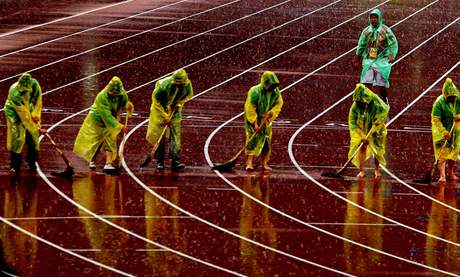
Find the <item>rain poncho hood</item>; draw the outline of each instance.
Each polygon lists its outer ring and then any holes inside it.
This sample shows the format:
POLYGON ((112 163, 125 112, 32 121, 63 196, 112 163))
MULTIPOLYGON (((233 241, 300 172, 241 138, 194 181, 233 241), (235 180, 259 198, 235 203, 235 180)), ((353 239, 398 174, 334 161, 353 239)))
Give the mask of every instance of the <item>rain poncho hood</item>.
POLYGON ((129 100, 126 92, 123 87, 121 80, 117 77, 114 77, 103 90, 98 93, 94 102, 80 129, 75 142, 73 151, 79 156, 83 158, 87 161, 92 161, 101 146, 104 151, 112 152, 112 156, 114 160, 117 156, 117 136, 124 126, 120 121, 120 115, 123 108, 127 109, 129 115, 133 109, 133 105, 129 100), (117 93, 115 97, 109 95, 109 91, 117 93))
POLYGON ((39 130, 41 118, 42 102, 42 90, 37 80, 31 77, 30 73, 25 73, 9 88, 8 97, 5 103, 4 110, 7 123, 7 150, 18 154, 22 152, 22 149, 25 143, 26 131, 30 133, 33 141, 34 146, 37 151, 39 150, 39 130))
POLYGON ((259 156, 262 152, 264 146, 267 147, 267 152, 264 157, 268 160, 271 152, 272 128, 272 124, 279 114, 283 105, 283 100, 279 86, 279 81, 275 73, 266 70, 262 75, 261 80, 259 85, 254 86, 249 90, 245 104, 244 113, 246 132, 246 141, 247 145, 246 152, 249 155, 259 156), (262 119, 270 112, 274 115, 262 126, 260 131, 250 142, 248 141, 254 132, 254 124, 256 121, 260 127, 262 119), (267 89, 272 85, 276 85, 275 89, 268 91, 267 89))
POLYGON ((163 123, 167 120, 171 121, 170 127, 166 130, 165 137, 169 139, 172 135, 172 142, 170 145, 170 152, 173 157, 178 157, 181 147, 181 122, 183 105, 193 97, 193 89, 192 84, 187 75, 184 69, 179 69, 173 73, 173 75, 158 81, 152 94, 152 104, 150 110, 150 114, 146 138, 148 142, 154 145, 159 139, 164 127, 163 123), (181 83, 184 86, 176 86, 181 83))
POLYGON ((363 81, 365 75, 374 63, 382 75, 386 82, 386 87, 390 87, 389 79, 392 64, 388 60, 388 56, 391 54, 394 60, 398 52, 398 43, 394 34, 390 28, 383 24, 383 19, 381 11, 378 9, 374 9, 369 15, 369 21, 372 14, 377 15, 379 19, 377 26, 374 27, 371 23, 362 32, 358 41, 356 55, 363 58, 362 65, 361 81, 363 81))
POLYGON ((435 155, 435 159, 439 159, 441 162, 447 160, 457 161, 460 150, 460 95, 452 79, 447 78, 442 88, 442 95, 439 96, 434 103, 431 116, 433 144, 435 155), (450 133, 452 129, 451 139, 446 142, 444 136, 450 133), (456 97, 453 102, 447 102, 449 96, 454 96, 456 97))
MULTIPOLYGON (((385 165, 385 149, 387 130, 385 124, 389 111, 389 107, 379 96, 374 93, 363 84, 357 84, 353 93, 353 98, 354 102, 350 109, 349 116, 350 142, 349 159, 359 146, 361 142, 366 136, 372 129, 372 134, 368 137, 369 144, 366 150, 366 160, 373 155, 382 165, 385 165), (367 103, 364 106, 358 105, 358 102, 367 103)), ((355 166, 359 168, 359 158, 357 154, 352 161, 355 166)))

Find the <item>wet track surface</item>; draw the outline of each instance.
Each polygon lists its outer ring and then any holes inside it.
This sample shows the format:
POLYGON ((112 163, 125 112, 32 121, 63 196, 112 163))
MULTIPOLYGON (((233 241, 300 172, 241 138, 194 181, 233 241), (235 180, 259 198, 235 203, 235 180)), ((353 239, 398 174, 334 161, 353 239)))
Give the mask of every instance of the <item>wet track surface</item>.
MULTIPOLYGON (((0 18, 0 92, 0 102, 4 103, 9 87, 22 71, 30 71, 43 87, 43 123, 71 161, 77 173, 71 181, 50 176, 51 172, 64 170, 65 165, 48 141, 42 140, 39 165, 44 174, 23 173, 19 178, 8 174, 9 156, 4 146, 0 154, 4 163, 0 164, 2 218, 23 231, 1 222, 1 271, 21 276, 111 276, 117 273, 144 276, 223 276, 237 273, 251 276, 418 275, 459 275, 458 204, 459 184, 451 183, 430 186, 414 184, 412 180, 424 176, 433 162, 430 121, 432 103, 440 93, 445 74, 460 83, 458 40, 460 33, 458 4, 456 0, 382 1, 269 0, 169 1, 62 1, 58 4, 29 3, 26 9, 10 3, 0 9, 11 15, 0 18), (182 123, 183 161, 187 167, 185 172, 157 171, 153 162, 142 172, 138 166, 151 147, 145 140, 146 123, 131 132, 125 144, 125 169, 119 177, 102 174, 103 156, 99 157, 97 170, 90 173, 85 162, 72 154, 74 139, 95 96, 114 74, 120 76, 137 111, 129 123, 131 130, 148 118, 154 81, 184 66, 193 84, 196 96, 185 106, 182 123), (387 169, 401 180, 387 174, 380 180, 373 180, 370 168, 367 179, 357 182, 355 168, 347 169, 344 179, 326 179, 321 172, 337 170, 346 160, 349 137, 347 119, 352 97, 340 100, 352 91, 359 75, 350 65, 358 36, 366 25, 369 11, 377 6, 382 10, 385 24, 391 26, 399 42, 399 54, 392 69, 387 149, 387 169), (242 112, 247 90, 258 81, 263 70, 276 71, 283 89, 284 107, 274 126, 273 136, 272 173, 244 173, 242 157, 233 172, 220 175, 210 170, 208 162, 219 163, 229 158, 242 147, 244 136, 242 117, 230 120, 242 112)), ((6 146, 6 125, 2 114, 0 144, 6 146)))

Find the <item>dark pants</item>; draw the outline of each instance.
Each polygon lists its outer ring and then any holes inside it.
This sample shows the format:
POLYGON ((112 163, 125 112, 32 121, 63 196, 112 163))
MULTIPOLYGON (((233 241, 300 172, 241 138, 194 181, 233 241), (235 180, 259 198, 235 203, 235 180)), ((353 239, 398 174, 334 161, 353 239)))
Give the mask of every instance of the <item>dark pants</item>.
MULTIPOLYGON (((170 137, 169 146, 169 155, 172 160, 173 164, 175 163, 179 163, 180 161, 180 150, 177 150, 177 147, 175 146, 175 142, 172 136, 170 137)), ((158 147, 156 152, 156 156, 158 163, 164 163, 165 153, 165 142, 166 138, 164 137, 163 137, 158 147)))
MULTIPOLYGON (((36 166, 35 164, 38 159, 38 152, 35 148, 35 144, 33 139, 29 132, 26 131, 26 135, 25 142, 27 146, 27 150, 26 161, 30 170, 36 170, 36 166)), ((19 153, 10 152, 11 156, 10 163, 10 167, 16 171, 20 171, 21 166, 22 162, 22 155, 23 154, 19 153)))

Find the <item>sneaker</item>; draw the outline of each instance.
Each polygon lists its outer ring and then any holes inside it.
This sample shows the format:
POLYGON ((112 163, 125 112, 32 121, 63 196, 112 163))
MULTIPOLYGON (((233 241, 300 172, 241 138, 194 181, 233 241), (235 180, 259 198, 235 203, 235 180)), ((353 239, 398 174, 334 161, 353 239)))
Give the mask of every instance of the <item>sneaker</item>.
POLYGON ((107 163, 107 165, 106 163, 103 169, 104 170, 110 170, 108 171, 112 170, 116 170, 116 169, 111 163, 107 163))
POLYGON ((34 173, 38 172, 37 171, 37 168, 35 164, 31 164, 33 165, 28 165, 28 171, 34 173))
POLYGON ((92 160, 89 164, 89 169, 93 170, 96 169, 96 163, 93 161, 92 160))
POLYGON ((157 162, 156 168, 159 170, 163 170, 164 168, 164 163, 162 162, 157 162))
POLYGON ((171 170, 174 171, 181 171, 185 169, 185 165, 179 162, 173 162, 172 167, 171 165, 171 170))

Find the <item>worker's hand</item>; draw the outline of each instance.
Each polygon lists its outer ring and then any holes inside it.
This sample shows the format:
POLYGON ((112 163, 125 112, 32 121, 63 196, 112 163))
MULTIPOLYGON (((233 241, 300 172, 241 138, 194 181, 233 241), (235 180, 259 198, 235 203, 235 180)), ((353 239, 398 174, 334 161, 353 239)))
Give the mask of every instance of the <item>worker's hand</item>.
POLYGON ((172 120, 166 119, 163 121, 163 125, 167 127, 171 126, 171 121, 172 120))
POLYGON ((32 116, 31 118, 34 123, 38 124, 40 121, 40 119, 36 116, 32 116))
POLYGON ((275 114, 271 111, 267 112, 264 118, 264 121, 270 120, 274 115, 275 114))
POLYGON ((132 102, 128 102, 127 106, 126 107, 126 111, 128 115, 131 115, 134 111, 134 104, 133 106, 132 102))
POLYGON ((390 53, 388 56, 388 61, 389 63, 393 63, 394 59, 393 55, 390 53))
POLYGON ((127 126, 123 126, 122 131, 122 132, 126 134, 128 131, 128 127, 127 126))
POLYGON ((47 133, 47 130, 43 128, 39 127, 41 128, 38 128, 39 134, 43 134, 47 133))
POLYGON ((260 128, 260 127, 257 123, 256 121, 254 124, 254 128, 255 132, 259 132, 260 128))
POLYGON ((448 133, 447 132, 444 136, 443 135, 444 139, 448 141, 449 140, 451 139, 451 135, 448 133))
POLYGON ((367 146, 369 143, 368 139, 366 138, 364 138, 360 141, 364 144, 363 145, 367 146))
POLYGON ((355 55, 353 59, 353 67, 356 69, 360 68, 359 67, 359 63, 360 57, 356 55, 355 55))

